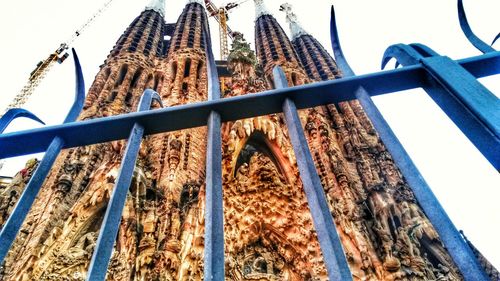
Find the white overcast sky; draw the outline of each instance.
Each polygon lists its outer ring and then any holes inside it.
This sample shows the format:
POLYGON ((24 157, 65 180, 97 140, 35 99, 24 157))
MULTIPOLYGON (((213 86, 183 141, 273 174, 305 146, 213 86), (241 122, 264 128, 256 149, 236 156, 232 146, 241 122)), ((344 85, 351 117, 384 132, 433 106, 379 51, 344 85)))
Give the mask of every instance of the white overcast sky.
MULTIPOLYGON (((375 101, 458 228, 463 230, 482 252, 499 268, 500 264, 500 177, 497 172, 423 91, 415 90, 376 97, 375 101)), ((465 39, 460 29, 454 0, 421 0, 417 1, 399 0, 364 1, 360 0, 316 0, 312 1, 288 0, 294 7, 305 29, 315 36, 330 53, 329 32, 330 5, 335 4, 343 50, 353 69, 359 74, 379 71, 381 57, 386 47, 395 43, 408 43, 419 42, 429 46, 439 53, 457 59, 481 54, 465 39)), ((46 0, 42 1, 26 0, 22 1, 2 1, 0 11, 0 53, 2 65, 0 69, 0 108, 4 108, 22 87, 38 61, 48 56, 99 8, 104 4, 105 0, 46 0)), ((113 45, 128 25, 143 9, 148 0, 114 0, 110 7, 75 43, 84 71, 87 89, 113 45)), ((61 123, 71 104, 74 94, 74 74, 72 62, 69 58, 64 64, 55 66, 25 108, 30 110, 50 125, 61 123)), ((500 30, 500 0, 464 0, 465 8, 472 28, 479 37, 489 44, 500 30)), ((243 32, 253 45, 253 31, 254 12, 252 0, 230 13, 229 24, 232 29, 243 32)), ((175 22, 186 1, 167 0, 166 16, 167 22, 175 22)), ((278 11, 279 5, 286 1, 267 0, 266 4, 287 32, 288 30, 283 13, 278 11)), ((499 97, 500 94, 500 75, 479 80, 499 97)), ((0 175, 9 175, 20 169, 26 158, 18 159, 7 163, 0 175)), ((37 127, 32 121, 19 120, 14 122, 7 132, 37 127)), ((211 19, 211 26, 215 54, 218 58, 218 25, 211 19)), ((215 0, 217 6, 223 1, 215 0)), ((500 41, 495 47, 500 50, 500 41)))

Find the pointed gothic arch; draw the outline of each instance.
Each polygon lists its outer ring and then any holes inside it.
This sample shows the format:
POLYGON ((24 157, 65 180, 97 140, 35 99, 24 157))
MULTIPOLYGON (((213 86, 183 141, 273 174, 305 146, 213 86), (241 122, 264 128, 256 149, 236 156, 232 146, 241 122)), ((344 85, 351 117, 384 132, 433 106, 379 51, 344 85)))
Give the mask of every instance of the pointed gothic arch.
POLYGON ((243 163, 247 163, 252 155, 256 152, 260 152, 269 157, 274 164, 278 169, 285 177, 287 183, 291 182, 293 177, 291 172, 289 160, 285 156, 279 148, 276 143, 272 141, 261 131, 255 130, 250 136, 245 139, 241 140, 241 144, 235 154, 239 156, 237 158, 233 163, 233 169, 231 174, 234 178, 238 169, 243 163))

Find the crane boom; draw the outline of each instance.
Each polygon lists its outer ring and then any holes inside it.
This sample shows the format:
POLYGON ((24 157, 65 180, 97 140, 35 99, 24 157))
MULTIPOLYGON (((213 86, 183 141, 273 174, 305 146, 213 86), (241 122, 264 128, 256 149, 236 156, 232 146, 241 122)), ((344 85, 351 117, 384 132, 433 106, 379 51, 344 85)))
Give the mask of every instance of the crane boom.
POLYGON ((71 45, 74 41, 78 37, 93 23, 95 19, 99 17, 108 7, 112 2, 114 0, 108 0, 105 4, 94 13, 81 27, 76 30, 70 38, 66 41, 66 45, 71 45))
POLYGON ((249 0, 242 0, 235 2, 229 3, 223 7, 219 8, 210 0, 205 0, 205 5, 208 12, 209 16, 214 17, 219 24, 220 51, 221 60, 225 60, 229 54, 228 37, 233 40, 233 32, 227 24, 228 16, 228 11, 232 9, 237 7, 243 3, 249 0))
POLYGON ((56 62, 63 63, 69 55, 67 51, 69 47, 94 21, 100 15, 106 10, 113 0, 109 0, 98 10, 81 26, 76 30, 68 40, 63 43, 52 53, 44 60, 39 62, 35 68, 30 74, 28 81, 19 93, 14 98, 1 114, 0 117, 11 108, 18 108, 24 105, 33 93, 36 88, 45 77, 56 62))

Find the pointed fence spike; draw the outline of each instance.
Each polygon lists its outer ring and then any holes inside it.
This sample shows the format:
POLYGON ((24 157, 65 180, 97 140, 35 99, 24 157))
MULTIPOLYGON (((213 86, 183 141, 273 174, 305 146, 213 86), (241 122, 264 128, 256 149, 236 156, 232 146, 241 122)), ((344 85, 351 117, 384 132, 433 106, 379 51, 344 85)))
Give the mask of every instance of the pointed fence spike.
POLYGON ((500 38, 500 33, 498 33, 496 37, 494 39, 491 44, 492 47, 497 40, 498 39, 500 38))
POLYGON ((353 76, 355 75, 353 71, 345 58, 341 47, 336 24, 336 20, 334 8, 332 4, 331 10, 330 31, 330 35, 331 43, 336 62, 339 67, 343 73, 347 77, 353 76))
POLYGON ((75 71, 76 82, 75 95, 75 99, 73 104, 64 121, 64 123, 74 122, 77 118, 83 108, 85 96, 85 86, 84 79, 80 62, 76 52, 74 48, 72 48, 72 52, 74 61, 75 71))

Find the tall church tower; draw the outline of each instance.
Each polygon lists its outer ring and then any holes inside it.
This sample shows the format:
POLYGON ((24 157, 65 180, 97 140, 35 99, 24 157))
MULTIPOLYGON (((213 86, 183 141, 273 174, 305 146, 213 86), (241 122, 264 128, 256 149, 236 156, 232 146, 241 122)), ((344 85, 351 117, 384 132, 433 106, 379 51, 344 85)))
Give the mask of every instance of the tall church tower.
MULTIPOLYGON (((68 278, 72 280, 84 280, 107 203, 116 179, 124 147, 124 140, 64 150, 56 161, 20 231, 5 261, 3 271, 0 276, 1 280, 48 280, 68 278)), ((139 100, 144 90, 148 88, 157 89, 162 85, 164 74, 157 68, 164 60, 164 33, 166 29, 164 18, 164 0, 152 0, 142 13, 135 18, 119 39, 102 66, 89 90, 84 107, 79 119, 82 120, 119 114, 135 111, 139 100)), ((143 266, 151 260, 147 242, 150 224, 144 223, 149 220, 148 203, 142 203, 141 199, 151 195, 145 187, 150 186, 152 177, 146 156, 148 150, 142 146, 134 176, 134 180, 126 205, 108 277, 112 280, 129 280, 133 277, 149 273, 143 270, 143 266)), ((13 206, 18 196, 13 196, 9 205, 13 206)))
POLYGON ((165 24, 164 19, 164 1, 153 0, 139 16, 135 18, 119 39, 102 66, 89 91, 80 119, 94 118, 119 114, 134 111, 142 92, 147 88, 157 89, 162 79, 161 74, 155 72, 155 68, 163 56, 165 24))
POLYGON ((307 76, 303 69, 298 57, 291 43, 283 30, 276 20, 266 8, 263 0, 255 0, 255 11, 256 15, 255 26, 255 43, 257 56, 260 64, 263 68, 268 84, 273 85, 272 71, 275 66, 281 66, 284 71, 291 86, 300 85, 306 83, 307 76))
MULTIPOLYGON (((327 193, 330 206, 353 276, 354 280, 383 280, 420 278, 434 280, 445 278, 452 280, 461 280, 461 276, 441 242, 435 230, 418 205, 411 191, 357 100, 327 106, 328 117, 334 140, 339 152, 330 164, 339 184, 327 193)), ((292 38, 292 43, 310 79, 316 81, 335 79, 342 76, 333 59, 319 42, 301 26, 289 4, 283 4, 280 9, 286 12, 292 38)))
MULTIPOLYGON (((300 110, 299 114, 354 280, 461 280, 461 277, 434 229, 420 208, 407 184, 357 101, 300 110)), ((328 280, 327 273, 282 113, 222 123, 222 162, 226 280, 328 280)), ((203 280, 206 127, 147 136, 142 142, 107 275, 107 280, 203 280)), ((118 175, 125 141, 69 149, 62 152, 45 182, 0 272, 0 280, 84 280, 108 202, 118 175)), ((169 45, 163 40, 168 26, 164 22, 164 0, 151 0, 150 4, 129 26, 118 40, 96 77, 89 91, 80 120, 134 112, 144 89, 156 89, 166 107, 207 100, 207 45, 210 37, 207 16, 203 0, 188 0, 176 24, 169 45)), ((236 96, 273 89, 272 69, 276 66, 282 67, 291 86, 342 77, 334 60, 315 38, 302 28, 289 5, 283 5, 292 33, 292 42, 261 0, 254 0, 256 9, 255 32, 256 56, 241 34, 236 34, 228 61, 231 77, 227 80, 227 96, 236 96)), ((0 225, 11 210, 35 164, 31 163, 12 183, 7 197, 0 197, 0 225)))
MULTIPOLYGON (((150 250, 144 264, 146 276, 151 274, 160 280, 201 280, 203 275, 203 256, 205 192, 205 157, 207 133, 204 127, 151 136, 147 143, 150 148, 147 155, 151 177, 150 190, 151 198, 145 197, 144 204, 149 204, 148 213, 145 217, 149 233, 145 239, 150 250), (153 273, 147 269, 154 267, 153 273)), ((202 0, 188 0, 176 24, 166 59, 159 66, 159 71, 165 74, 165 81, 158 91, 165 105, 170 106, 204 101, 208 99, 206 57, 206 48, 209 36, 208 20, 202 0)))

